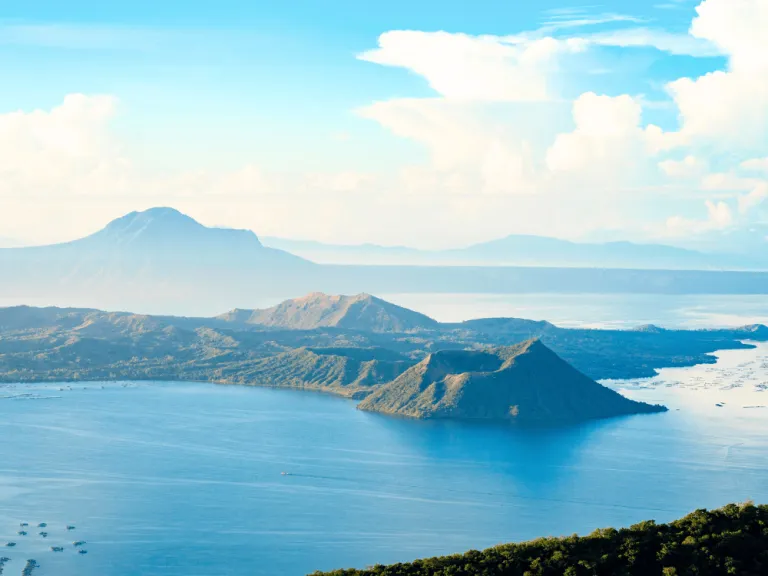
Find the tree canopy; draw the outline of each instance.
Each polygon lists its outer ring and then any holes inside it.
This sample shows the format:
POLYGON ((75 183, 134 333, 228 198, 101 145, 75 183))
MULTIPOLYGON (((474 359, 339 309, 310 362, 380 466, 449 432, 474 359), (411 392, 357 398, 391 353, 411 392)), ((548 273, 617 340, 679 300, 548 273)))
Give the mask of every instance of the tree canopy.
POLYGON ((379 565, 359 570, 353 569, 317 572, 313 576, 629 576, 705 576, 726 575, 755 576, 768 574, 768 505, 756 506, 750 503, 733 504, 711 511, 701 509, 668 524, 658 524, 651 520, 623 529, 600 529, 586 536, 574 536, 563 538, 542 538, 525 543, 500 545, 483 551, 470 551, 463 554, 426 559, 386 566, 379 565))

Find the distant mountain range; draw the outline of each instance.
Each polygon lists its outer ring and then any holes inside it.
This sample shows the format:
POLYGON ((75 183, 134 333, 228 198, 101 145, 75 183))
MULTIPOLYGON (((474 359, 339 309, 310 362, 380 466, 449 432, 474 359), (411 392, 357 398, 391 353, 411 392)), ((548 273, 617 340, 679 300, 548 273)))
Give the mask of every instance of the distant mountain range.
POLYGON ((588 378, 564 361, 536 338, 516 345, 482 350, 450 350, 435 352, 391 381, 379 387, 357 406, 362 410, 415 418, 450 418, 476 420, 490 420, 534 424, 604 418, 633 414, 666 411, 664 407, 632 401, 588 378))
POLYGON ((523 266, 617 268, 687 270, 768 270, 768 256, 763 254, 768 245, 765 241, 762 250, 754 250, 754 254, 714 252, 707 252, 659 244, 641 244, 629 242, 579 243, 554 238, 530 235, 511 235, 504 238, 456 249, 440 250, 422 250, 400 246, 390 247, 372 244, 350 245, 326 244, 318 242, 267 237, 263 238, 265 245, 285 250, 321 264, 350 264, 464 266, 523 266))
MULTIPOLYGON (((261 309, 292 295, 321 291, 328 293, 649 293, 768 294, 768 272, 675 270, 672 263, 699 262, 701 268, 713 268, 714 257, 670 247, 623 244, 585 245, 544 238, 517 236, 457 251, 440 264, 375 265, 376 259, 366 257, 363 265, 318 264, 282 249, 265 246, 252 231, 207 227, 171 208, 156 208, 141 212, 133 212, 111 222, 102 230, 82 239, 55 245, 0 249, 0 303, 56 304, 190 315, 211 315, 230 308, 261 309), (480 262, 500 262, 511 254, 523 255, 536 266, 480 266, 480 262), (630 264, 665 263, 670 269, 629 269, 630 264), (462 260, 473 266, 447 265, 462 260), (541 264, 563 262, 563 267, 541 264), (599 260, 605 267, 594 267, 599 260)), ((274 311, 275 322, 292 311, 274 311)), ((355 302, 352 310, 365 309, 365 303, 355 302)))

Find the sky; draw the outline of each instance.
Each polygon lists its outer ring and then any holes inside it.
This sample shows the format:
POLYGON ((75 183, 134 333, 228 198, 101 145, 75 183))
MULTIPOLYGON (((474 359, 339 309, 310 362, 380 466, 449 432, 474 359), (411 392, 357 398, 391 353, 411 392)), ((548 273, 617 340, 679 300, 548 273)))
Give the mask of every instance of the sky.
POLYGON ((528 2, 514 0, 354 2, 350 0, 287 0, 283 2, 142 0, 118 3, 4 0, 0 16, 0 242, 49 243, 85 236, 129 211, 170 205, 209 225, 253 229, 257 234, 341 243, 370 242, 431 248, 459 246, 518 233, 587 240, 623 239, 681 244, 722 232, 742 233, 768 221, 768 10, 768 0, 607 0, 598 5, 569 0, 528 2))

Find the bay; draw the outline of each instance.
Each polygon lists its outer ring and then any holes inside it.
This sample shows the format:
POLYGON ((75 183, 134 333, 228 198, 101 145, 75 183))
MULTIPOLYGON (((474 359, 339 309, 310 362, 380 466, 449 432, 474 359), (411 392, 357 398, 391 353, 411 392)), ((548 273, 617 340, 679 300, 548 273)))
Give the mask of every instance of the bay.
MULTIPOLYGON (((36 576, 223 575, 299 575, 322 569, 400 561, 548 535, 583 534, 602 526, 624 526, 650 518, 665 522, 695 509, 750 499, 768 503, 768 408, 768 347, 760 343, 755 349, 719 352, 717 365, 662 370, 655 379, 603 382, 632 398, 669 405, 671 412, 616 419, 557 429, 524 429, 456 422, 415 422, 356 411, 354 402, 314 393, 188 383, 88 383, 0 386, 0 544, 13 541, 17 546, 0 550, 0 556, 10 557, 5 574, 18 574, 29 557, 41 563, 36 576), (77 554, 71 542, 84 539, 87 555, 77 554), (27 536, 17 535, 21 521, 31 524, 27 536), (66 549, 58 554, 49 548, 60 544, 66 549)), ((625 327, 648 323, 672 327, 734 326, 768 319, 768 302, 764 297, 601 295, 384 295, 388 299, 450 322, 481 316, 514 316, 549 320, 564 326, 625 327)))
MULTIPOLYGON (((321 569, 400 561, 548 535, 584 534, 598 527, 628 525, 645 519, 670 520, 699 507, 713 507, 746 499, 768 502, 768 438, 765 433, 766 411, 733 405, 726 410, 707 403, 690 405, 664 387, 629 382, 611 384, 638 398, 672 400, 670 412, 616 419, 557 429, 518 429, 501 426, 402 420, 356 411, 353 402, 319 394, 232 386, 174 383, 22 385, 0 387, 2 455, 0 462, 0 539, 19 543, 2 553, 13 559, 5 570, 17 574, 27 558, 38 560, 38 576, 153 575, 298 575, 321 569), (36 527, 25 538, 16 534, 20 522, 47 523, 48 538, 41 538, 36 527), (72 540, 87 540, 88 555, 75 554, 72 540), (50 552, 51 545, 64 545, 64 553, 50 552)), ((757 367, 768 352, 763 348, 731 352, 750 356, 757 367)), ((744 356, 727 360, 727 370, 746 361, 744 356)))

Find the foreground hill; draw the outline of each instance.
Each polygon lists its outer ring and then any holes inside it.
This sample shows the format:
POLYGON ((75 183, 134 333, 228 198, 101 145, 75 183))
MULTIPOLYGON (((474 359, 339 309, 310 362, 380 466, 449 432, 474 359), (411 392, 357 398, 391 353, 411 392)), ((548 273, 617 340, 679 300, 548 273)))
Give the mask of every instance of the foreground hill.
POLYGON ((514 346, 481 351, 453 350, 433 353, 389 383, 382 386, 358 405, 358 409, 416 418, 448 418, 509 421, 527 423, 586 420, 632 414, 665 411, 663 407, 632 401, 590 379, 565 362, 538 340, 534 339, 514 346))
POLYGON ((217 318, 231 322, 295 329, 311 329, 323 327, 333 327, 376 332, 408 332, 416 330, 437 328, 438 323, 427 316, 396 305, 367 294, 360 294, 352 296, 313 293, 304 297, 285 301, 271 308, 260 310, 234 310, 217 318))
POLYGON ((618 530, 612 528, 598 530, 585 537, 543 538, 524 543, 502 545, 482 551, 471 551, 464 554, 416 561, 412 563, 381 566, 360 570, 338 570, 326 573, 316 572, 314 576, 448 576, 614 576, 618 575, 633 576, 733 575, 756 576, 768 574, 768 505, 755 506, 749 503, 742 505, 732 504, 713 511, 699 510, 667 525, 649 521, 618 530))

